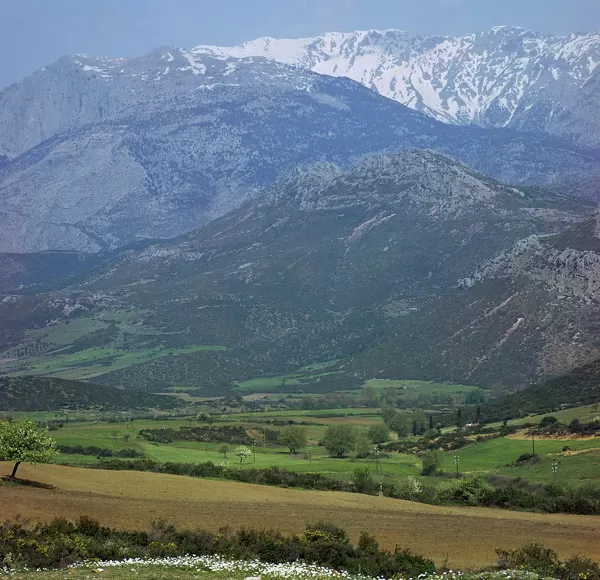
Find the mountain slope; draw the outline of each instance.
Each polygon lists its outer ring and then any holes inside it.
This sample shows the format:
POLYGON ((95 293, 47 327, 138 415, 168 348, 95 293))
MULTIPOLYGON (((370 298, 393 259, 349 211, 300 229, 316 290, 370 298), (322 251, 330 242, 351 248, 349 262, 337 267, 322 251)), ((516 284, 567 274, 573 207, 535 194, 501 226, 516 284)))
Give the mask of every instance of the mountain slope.
POLYGON ((30 252, 61 249, 88 253, 119 247, 136 240, 173 237, 192 230, 234 208, 257 191, 300 164, 327 161, 348 167, 366 154, 417 147, 439 150, 489 175, 511 183, 544 184, 576 196, 596 196, 600 170, 600 156, 549 138, 520 135, 512 131, 448 126, 383 97, 348 79, 336 79, 259 58, 236 59, 194 54, 180 49, 163 48, 137 59, 102 60, 79 56, 67 57, 0 93, 0 143, 7 157, 0 167, 0 252, 30 252))
MULTIPOLYGON (((573 407, 597 403, 600 398, 600 388, 599 384, 600 372, 600 361, 596 360, 586 365, 574 369, 566 375, 529 387, 522 391, 505 396, 499 399, 488 401, 480 406, 481 418, 487 422, 502 421, 507 418, 516 418, 532 413, 538 414, 554 412, 566 407, 573 407)), ((467 410, 474 417, 475 413, 467 410)))
POLYGON ((480 32, 458 37, 412 36, 401 30, 372 30, 347 33, 328 33, 312 38, 290 39, 261 38, 231 47, 198 46, 190 53, 238 57, 261 56, 324 74, 349 77, 395 100, 444 122, 458 124, 476 124, 488 127, 508 127, 565 136, 580 144, 595 147, 600 146, 600 122, 598 94, 593 88, 600 80, 600 33, 578 34, 559 36, 535 33, 518 27, 500 26, 480 32))
POLYGON ((600 230, 597 216, 559 234, 553 235, 534 235, 518 241, 514 246, 483 262, 468 275, 458 281, 460 291, 450 300, 437 304, 422 318, 403 321, 392 337, 359 355, 352 361, 351 369, 362 374, 375 375, 384 367, 383 376, 414 373, 426 368, 425 378, 444 376, 453 380, 485 380, 490 383, 497 379, 519 388, 526 387, 538 378, 565 374, 575 367, 600 358, 600 345, 596 339, 600 325, 600 230), (409 342, 413 351, 406 351, 409 342))
POLYGON ((98 258, 75 252, 42 252, 31 254, 0 254, 0 295, 6 294, 14 290, 21 289, 25 286, 42 282, 56 280, 70 275, 84 272, 99 262, 98 258))
POLYGON ((195 345, 218 345, 224 348, 163 357, 102 374, 93 379, 103 384, 159 390, 171 385, 199 386, 212 394, 231 387, 233 382, 264 374, 280 374, 317 361, 341 361, 330 372, 347 372, 361 376, 455 379, 468 377, 472 383, 486 385, 501 379, 513 382, 553 373, 531 364, 546 342, 528 345, 517 359, 510 358, 519 347, 519 335, 505 337, 507 321, 498 307, 500 322, 485 313, 505 299, 503 283, 460 288, 459 281, 473 274, 476 269, 527 236, 563 231, 590 213, 591 207, 575 200, 532 189, 515 189, 491 180, 442 155, 426 150, 364 159, 348 170, 332 164, 318 164, 294 171, 244 206, 173 242, 130 252, 61 292, 38 296, 9 296, 0 305, 0 321, 4 321, 4 358, 17 358, 3 365, 6 372, 26 372, 39 363, 40 352, 51 352, 61 345, 68 325, 70 344, 88 348, 101 332, 105 348, 151 349, 161 344, 175 349, 195 345), (469 315, 497 322, 476 336, 476 348, 457 352, 450 366, 438 346, 441 341, 458 344, 451 336, 461 327, 454 324, 469 315), (501 344, 472 370, 482 349, 489 351, 501 344), (35 355, 26 356, 30 344, 35 355))
POLYGON ((171 397, 119 390, 109 387, 55 378, 43 377, 17 376, 19 377, 0 377, 0 411, 16 411, 20 412, 72 410, 87 409, 94 407, 112 411, 156 408, 163 409, 173 409, 179 402, 171 397))

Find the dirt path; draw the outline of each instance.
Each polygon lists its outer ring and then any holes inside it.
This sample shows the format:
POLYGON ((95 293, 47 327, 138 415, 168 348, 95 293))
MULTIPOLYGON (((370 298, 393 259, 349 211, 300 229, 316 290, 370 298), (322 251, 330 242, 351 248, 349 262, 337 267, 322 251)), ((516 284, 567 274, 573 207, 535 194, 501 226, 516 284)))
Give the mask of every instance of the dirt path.
MULTIPOLYGON (((58 516, 74 518, 84 514, 97 518, 104 524, 124 528, 147 528, 152 520, 161 518, 184 527, 198 527, 215 531, 221 526, 274 527, 288 533, 302 531, 306 524, 321 519, 337 523, 347 529, 354 541, 363 529, 375 535, 383 546, 392 549, 397 544, 433 558, 440 564, 446 560, 450 566, 475 567, 495 562, 495 547, 513 547, 536 541, 553 548, 563 557, 580 553, 600 562, 600 516, 583 516, 527 513, 483 508, 448 508, 356 494, 297 490, 148 473, 105 471, 49 465, 32 467, 25 465, 20 468, 20 477, 55 485, 56 489, 10 486, 0 486, 0 520, 19 516, 35 521, 46 521, 58 516)), ((10 465, 0 463, 0 473, 8 473, 10 465)))

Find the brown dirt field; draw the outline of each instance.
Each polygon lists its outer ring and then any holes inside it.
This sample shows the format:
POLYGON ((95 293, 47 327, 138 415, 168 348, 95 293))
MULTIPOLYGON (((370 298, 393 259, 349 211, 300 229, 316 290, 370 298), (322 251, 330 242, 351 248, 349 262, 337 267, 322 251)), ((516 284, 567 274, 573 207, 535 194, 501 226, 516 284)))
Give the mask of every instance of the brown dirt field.
POLYGON ((569 456, 576 455, 593 452, 597 452, 600 448, 600 447, 596 447, 594 448, 583 449, 577 450, 570 450, 563 452, 556 453, 550 454, 548 455, 557 456, 569 456))
MULTIPOLYGON (((595 436, 580 436, 576 434, 562 435, 546 435, 536 434, 535 437, 538 440, 568 441, 587 441, 599 438, 595 436)), ((522 429, 514 433, 507 435, 505 438, 519 440, 527 440, 531 439, 531 434, 528 434, 528 429, 522 429)))
MULTIPOLYGON (((0 519, 9 519, 19 515, 32 521, 47 521, 55 517, 76 518, 84 514, 97 518, 106 525, 124 528, 146 529, 152 520, 161 518, 185 527, 215 530, 224 525, 236 527, 274 527, 288 533, 301 532, 306 524, 321 519, 334 522, 346 528, 355 542, 362 529, 374 534, 383 546, 392 549, 397 544, 433 558, 439 565, 446 560, 450 566, 465 568, 482 566, 495 562, 495 547, 516 547, 528 542, 538 541, 556 550, 562 558, 580 553, 600 562, 600 516, 538 514, 479 508, 440 507, 398 500, 346 493, 307 491, 149 473, 106 471, 50 465, 33 466, 23 465, 19 472, 19 477, 55 485, 56 489, 10 486, 0 486, 0 519)), ((10 464, 0 462, 0 474, 10 472, 10 464)))

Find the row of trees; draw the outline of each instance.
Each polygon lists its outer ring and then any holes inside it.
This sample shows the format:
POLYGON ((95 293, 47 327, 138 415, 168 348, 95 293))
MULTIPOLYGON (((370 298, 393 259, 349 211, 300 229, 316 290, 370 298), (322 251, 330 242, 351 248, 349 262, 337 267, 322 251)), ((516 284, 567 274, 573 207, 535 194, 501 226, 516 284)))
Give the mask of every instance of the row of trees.
MULTIPOLYGON (((375 386, 367 384, 361 389, 361 403, 368 407, 413 407, 417 408, 432 405, 481 404, 486 401, 486 393, 482 390, 477 389, 464 394, 455 394, 451 393, 437 392, 426 394, 409 395, 410 399, 405 396, 401 396, 401 392, 399 388, 394 386, 389 386, 379 391, 375 386)), ((500 397, 504 391, 504 387, 498 384, 491 388, 490 395, 493 397, 500 397)))
MULTIPOLYGON (((371 452, 373 445, 385 442, 389 439, 389 429, 384 425, 374 425, 366 431, 361 431, 353 425, 340 424, 328 428, 321 442, 331 456, 343 457, 353 452, 360 456, 366 456, 371 452)), ((308 445, 308 436, 306 428, 298 425, 291 425, 281 430, 279 437, 279 442, 288 448, 290 452, 296 454, 308 445)))

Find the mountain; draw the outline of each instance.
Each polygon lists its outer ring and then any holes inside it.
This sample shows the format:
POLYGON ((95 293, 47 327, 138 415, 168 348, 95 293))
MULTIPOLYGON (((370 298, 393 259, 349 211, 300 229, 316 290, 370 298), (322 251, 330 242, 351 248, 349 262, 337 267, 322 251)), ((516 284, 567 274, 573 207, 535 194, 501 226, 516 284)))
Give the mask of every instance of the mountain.
POLYGON ((198 46, 190 53, 238 57, 259 56, 329 75, 349 77, 386 96, 443 122, 462 125, 475 124, 487 127, 506 127, 563 136, 583 146, 600 147, 600 124, 598 86, 600 79, 600 32, 562 36, 535 33, 519 27, 498 26, 479 32, 459 37, 413 36, 402 30, 371 30, 346 33, 328 33, 310 38, 291 39, 261 38, 231 47, 198 46))
POLYGON ((118 390, 113 388, 75 381, 45 377, 17 376, 19 377, 0 377, 0 411, 15 411, 20 412, 43 411, 77 410, 95 408, 113 411, 125 411, 137 409, 173 409, 178 403, 176 398, 145 393, 118 390))
MULTIPOLYGON (((555 374, 560 368, 535 364, 541 353, 555 344, 554 335, 544 333, 567 318, 579 321, 588 307, 576 296, 557 304, 554 321, 540 318, 550 300, 529 281, 522 281, 528 300, 509 300, 512 282, 493 279, 469 282, 483 266, 531 235, 563 234, 593 212, 590 204, 536 189, 507 186, 482 175, 436 151, 412 151, 365 158, 349 169, 327 162, 296 169, 239 208, 195 231, 170 242, 130 251, 57 292, 35 295, 9 295, 0 304, 0 355, 5 373, 53 373, 94 377, 94 383, 159 391, 170 386, 194 386, 206 394, 219 394, 231 388, 235 382, 267 374, 277 375, 317 363, 325 363, 325 371, 342 377, 425 378, 467 381, 486 386, 500 380, 513 384, 555 374), (536 339, 522 340, 521 308, 533 310, 527 317, 527 329, 536 339), (156 348, 167 349, 166 356, 156 356, 156 348)), ((593 328, 581 326, 580 345, 594 345, 593 328)), ((585 360, 589 352, 583 348, 568 360, 585 360)))
POLYGON ((505 129, 490 130, 446 125, 382 96, 349 79, 336 79, 257 57, 239 58, 216 56, 167 47, 133 59, 101 59, 77 55, 64 58, 0 92, 0 252, 17 253, 64 250, 86 253, 105 252, 143 239, 170 238, 195 229, 230 210, 297 166, 315 162, 331 162, 346 168, 368 154, 427 147, 446 153, 482 172, 509 183, 546 185, 576 196, 595 198, 600 175, 600 155, 548 137, 524 135, 505 129))
POLYGON ((83 272, 100 262, 97 257, 74 252, 53 252, 49 251, 30 254, 0 254, 0 295, 9 293, 14 290, 18 290, 29 285, 63 278, 67 276, 83 272))
POLYGON ((412 322, 387 340, 360 354, 352 361, 351 369, 362 374, 375 375, 387 360, 385 374, 412 375, 425 368, 424 378, 445 377, 466 382, 485 379, 489 385, 495 379, 515 388, 523 388, 543 377, 560 376, 581 365, 600 358, 600 345, 596 339, 600 323, 600 218, 596 216, 555 235, 532 235, 518 241, 511 247, 491 258, 484 260, 468 275, 458 281, 459 292, 449 300, 440 302, 422 317, 412 322), (410 338, 411 350, 407 352, 407 333, 410 338))

